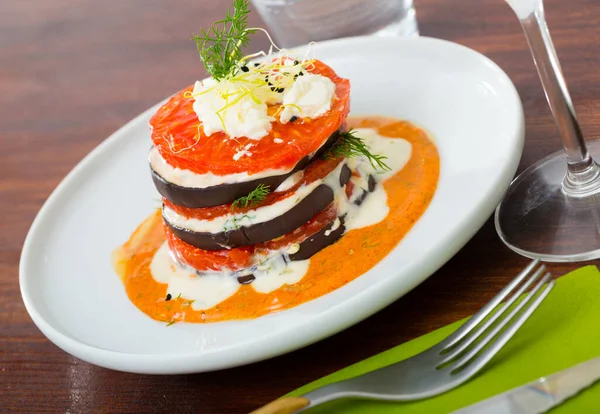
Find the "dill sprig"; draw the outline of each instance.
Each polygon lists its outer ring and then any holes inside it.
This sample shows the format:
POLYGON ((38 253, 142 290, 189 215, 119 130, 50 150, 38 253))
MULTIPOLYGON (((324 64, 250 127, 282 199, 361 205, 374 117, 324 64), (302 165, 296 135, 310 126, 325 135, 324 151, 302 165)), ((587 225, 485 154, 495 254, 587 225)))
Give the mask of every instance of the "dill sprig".
POLYGON ((248 44, 250 34, 254 33, 256 29, 247 29, 247 19, 249 12, 249 0, 233 0, 232 9, 228 9, 224 19, 216 22, 207 30, 201 29, 201 35, 194 35, 193 39, 195 40, 200 57, 210 75, 217 81, 235 74, 238 65, 243 56, 242 52, 242 48, 248 44))
POLYGON ((235 200, 231 207, 233 211, 236 207, 247 207, 264 201, 267 196, 270 192, 270 186, 262 184, 259 184, 255 189, 246 196, 241 197, 235 200))
POLYGON ((385 170, 392 170, 384 161, 388 158, 384 156, 371 153, 363 139, 355 135, 355 131, 351 130, 344 132, 340 132, 338 140, 332 147, 330 152, 334 157, 341 156, 350 158, 358 156, 362 156, 366 157, 374 168, 385 170))

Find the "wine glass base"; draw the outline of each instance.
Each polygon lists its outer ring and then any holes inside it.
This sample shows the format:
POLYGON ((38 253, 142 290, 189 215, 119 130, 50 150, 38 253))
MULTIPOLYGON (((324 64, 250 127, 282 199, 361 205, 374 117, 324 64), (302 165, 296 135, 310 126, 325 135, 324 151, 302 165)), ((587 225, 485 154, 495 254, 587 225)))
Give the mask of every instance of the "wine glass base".
MULTIPOLYGON (((600 188, 596 191, 590 191, 590 195, 573 197, 566 194, 563 188, 563 182, 567 169, 565 154, 562 150, 541 160, 524 171, 513 181, 495 213, 495 224, 497 232, 502 241, 512 250, 524 256, 550 262, 571 262, 591 260, 600 258, 600 188)), ((600 140, 588 141, 588 150, 594 159, 600 160, 600 140)))

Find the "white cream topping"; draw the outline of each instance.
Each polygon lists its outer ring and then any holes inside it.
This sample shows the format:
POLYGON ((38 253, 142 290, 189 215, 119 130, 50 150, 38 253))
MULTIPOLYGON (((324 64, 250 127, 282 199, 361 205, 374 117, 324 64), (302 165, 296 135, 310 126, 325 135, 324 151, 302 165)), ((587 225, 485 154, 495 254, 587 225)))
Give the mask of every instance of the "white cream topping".
MULTIPOLYGON (((287 123, 294 116, 304 118, 317 118, 330 110, 332 100, 335 94, 335 85, 329 78, 303 71, 301 66, 288 66, 287 86, 277 82, 271 86, 265 82, 264 75, 253 72, 243 76, 245 80, 222 80, 217 82, 213 77, 196 82, 192 94, 194 98, 193 108, 202 124, 203 129, 206 136, 223 131, 231 138, 246 137, 257 140, 268 134, 275 119, 267 114, 267 105, 283 104, 284 108, 280 116, 280 123, 287 123), (303 73, 290 83, 291 75, 303 73)), ((287 65, 293 65, 292 61, 287 60, 287 65)))
POLYGON ((211 173, 201 174, 197 174, 189 170, 181 169, 172 166, 163 159, 155 146, 150 150, 149 157, 149 162, 153 170, 157 172, 162 178, 169 182, 183 187, 194 188, 205 188, 218 185, 238 183, 272 176, 283 175, 289 173, 290 169, 268 169, 255 174, 250 175, 246 172, 223 175, 216 175, 211 173))
POLYGON ((247 93, 247 89, 243 83, 222 80, 218 82, 211 77, 204 80, 196 82, 193 92, 194 99, 193 108, 202 124, 205 135, 209 136, 216 132, 225 131, 231 138, 246 137, 253 139, 259 139, 268 134, 271 128, 272 117, 268 116, 266 103, 253 99, 252 95, 247 93))
POLYGON ((343 164, 341 164, 326 177, 301 186, 291 195, 278 202, 243 213, 229 214, 224 215, 208 220, 203 219, 189 218, 179 214, 167 206, 163 207, 163 215, 168 222, 174 226, 197 232, 218 233, 233 230, 242 227, 246 227, 272 220, 288 212, 310 194, 317 187, 325 182, 327 184, 333 180, 339 181, 340 172, 343 164))
POLYGON ((283 94, 283 104, 284 108, 280 116, 280 121, 285 124, 294 116, 302 118, 316 118, 323 115, 328 112, 331 108, 332 99, 335 93, 335 85, 330 79, 325 76, 307 73, 304 76, 298 77, 291 87, 286 89, 283 94))

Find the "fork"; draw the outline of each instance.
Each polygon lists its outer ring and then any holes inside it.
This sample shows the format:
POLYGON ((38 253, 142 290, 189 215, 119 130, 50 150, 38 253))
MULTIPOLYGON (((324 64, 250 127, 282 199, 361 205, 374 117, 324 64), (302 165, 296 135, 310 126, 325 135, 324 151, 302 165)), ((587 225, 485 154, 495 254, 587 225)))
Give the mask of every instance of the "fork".
POLYGON ((285 397, 269 403, 250 414, 289 414, 301 412, 311 407, 336 399, 347 397, 396 401, 408 401, 428 398, 448 391, 464 383, 480 371, 511 338, 537 308, 554 286, 554 281, 543 265, 539 266, 539 260, 534 260, 496 296, 457 330, 444 340, 421 353, 399 362, 356 377, 319 388, 300 397, 285 397), (522 300, 518 301, 522 294, 534 283, 536 284, 522 300), (508 297, 512 292, 512 296, 500 306, 497 306, 508 297))

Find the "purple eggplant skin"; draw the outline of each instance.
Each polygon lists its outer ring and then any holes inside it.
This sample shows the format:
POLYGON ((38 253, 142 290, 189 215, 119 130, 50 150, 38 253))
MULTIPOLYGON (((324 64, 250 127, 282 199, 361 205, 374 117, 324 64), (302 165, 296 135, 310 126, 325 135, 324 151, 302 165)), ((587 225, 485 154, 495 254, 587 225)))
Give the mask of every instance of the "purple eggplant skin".
POLYGON ((305 168, 313 161, 320 157, 339 139, 340 129, 331 135, 320 149, 311 157, 307 156, 300 160, 294 168, 290 172, 281 175, 271 176, 244 182, 229 184, 225 184, 203 188, 185 187, 171 183, 165 179, 150 167, 152 179, 156 188, 161 195, 175 205, 191 208, 201 208, 212 207, 224 204, 229 204, 239 198, 247 195, 255 189, 258 185, 262 184, 268 186, 272 190, 276 189, 283 181, 296 172, 305 168))
POLYGON ((298 252, 294 253, 289 256, 290 260, 295 261, 305 260, 308 259, 321 250, 334 243, 342 237, 345 231, 344 221, 343 217, 339 217, 340 225, 328 234, 325 234, 332 228, 334 223, 332 222, 316 233, 301 243, 298 252))

